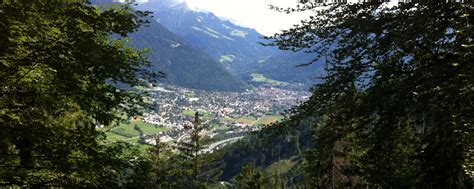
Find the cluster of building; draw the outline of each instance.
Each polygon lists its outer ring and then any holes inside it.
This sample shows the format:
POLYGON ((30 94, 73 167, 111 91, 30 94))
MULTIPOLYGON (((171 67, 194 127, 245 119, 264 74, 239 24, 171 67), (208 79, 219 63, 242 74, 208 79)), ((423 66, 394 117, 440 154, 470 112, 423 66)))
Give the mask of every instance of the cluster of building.
POLYGON ((171 130, 157 135, 158 136, 141 136, 148 143, 154 143, 154 138, 159 137, 163 141, 178 140, 185 137, 185 127, 192 125, 193 119, 193 112, 199 111, 204 125, 208 125, 212 126, 206 134, 212 136, 221 135, 223 134, 230 137, 238 137, 249 131, 254 131, 260 129, 260 126, 236 121, 240 117, 251 117, 258 118, 267 115, 278 115, 292 107, 309 96, 309 93, 304 91, 296 91, 270 87, 262 87, 240 93, 234 92, 214 92, 197 90, 165 85, 160 85, 156 86, 151 86, 147 89, 151 99, 151 111, 144 114, 142 120, 146 122, 162 126, 171 130), (220 127, 225 125, 226 129, 220 129, 220 127))

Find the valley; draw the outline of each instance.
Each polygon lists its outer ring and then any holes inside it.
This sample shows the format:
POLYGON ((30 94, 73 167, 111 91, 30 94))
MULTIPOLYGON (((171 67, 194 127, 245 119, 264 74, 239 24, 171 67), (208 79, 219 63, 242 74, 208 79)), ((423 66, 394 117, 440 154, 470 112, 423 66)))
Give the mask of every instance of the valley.
POLYGON ((470 1, 353 1, 288 1, 268 0, 262 1, 218 0, 80 0, 30 1, 14 0, 0 3, 0 137, 0 188, 165 188, 192 189, 379 188, 474 188, 474 39, 474 4, 470 1))
MULTIPOLYGON (((123 141, 138 145, 145 149, 150 146, 156 144, 155 140, 158 136, 161 142, 176 142, 181 139, 186 138, 185 126, 191 126, 196 112, 198 112, 203 125, 207 127, 203 134, 219 145, 210 145, 214 148, 221 147, 227 143, 219 141, 231 141, 230 138, 239 138, 245 136, 248 132, 260 130, 266 125, 282 120, 284 112, 309 97, 309 93, 305 91, 294 90, 278 88, 273 86, 262 86, 243 92, 221 92, 198 90, 163 84, 159 84, 137 89, 148 93, 148 99, 149 105, 148 110, 144 110, 143 115, 126 118, 125 122, 116 127, 105 129, 108 142, 109 141, 123 141)), ((214 149, 208 149, 209 152, 214 149)))

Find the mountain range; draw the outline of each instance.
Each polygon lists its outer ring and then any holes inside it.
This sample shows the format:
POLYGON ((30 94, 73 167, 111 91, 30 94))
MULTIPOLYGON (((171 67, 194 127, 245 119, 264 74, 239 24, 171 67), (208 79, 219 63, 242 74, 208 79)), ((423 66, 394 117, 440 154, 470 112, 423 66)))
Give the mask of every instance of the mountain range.
POLYGON ((147 27, 143 27, 137 32, 130 35, 134 45, 140 48, 150 48, 151 50, 149 57, 152 63, 150 67, 151 71, 160 71, 166 73, 166 78, 163 79, 163 82, 184 87, 216 91, 242 91, 249 88, 244 82, 225 69, 223 65, 207 54, 187 42, 180 37, 174 34, 158 23, 154 19, 149 19, 150 22, 147 27))
POLYGON ((151 10, 154 14, 154 18, 161 24, 174 33, 182 37, 197 47, 201 49, 218 60, 223 63, 232 70, 237 71, 245 68, 258 61, 260 57, 275 54, 275 48, 266 48, 258 44, 261 35, 256 30, 237 26, 230 22, 219 18, 212 13, 208 12, 200 12, 191 10, 185 2, 177 3, 173 0, 154 0, 147 3, 141 4, 137 7, 142 10, 151 10))
MULTIPOLYGON (((150 67, 151 71, 162 71, 167 75, 163 82, 188 88, 217 91, 243 91, 262 84, 309 87, 316 82, 313 78, 322 73, 321 61, 302 68, 297 65, 306 63, 313 59, 313 55, 304 53, 283 51, 275 47, 264 46, 258 43, 267 43, 255 29, 248 28, 237 25, 225 19, 220 18, 210 12, 198 11, 190 9, 185 2, 176 0, 149 0, 148 2, 138 4, 134 7, 139 10, 153 11, 153 16, 148 18, 149 23, 147 27, 143 27, 137 32, 130 35, 132 43, 139 48, 149 48, 151 52, 149 57, 152 63, 150 67)), ((111 0, 95 1, 94 4, 105 4, 118 3, 111 0)))
POLYGON ((190 44, 208 54, 220 63, 231 72, 248 83, 257 84, 255 76, 257 74, 270 79, 292 84, 299 83, 308 85, 315 84, 313 78, 322 72, 322 67, 318 63, 302 68, 295 67, 300 64, 304 64, 312 60, 313 56, 309 54, 282 51, 275 47, 262 46, 259 42, 264 43, 269 42, 262 39, 262 35, 254 29, 239 26, 227 20, 218 17, 210 12, 196 11, 189 8, 185 2, 173 0, 149 0, 148 2, 140 4, 135 8, 142 10, 152 11, 155 20, 173 33, 179 36, 190 44))

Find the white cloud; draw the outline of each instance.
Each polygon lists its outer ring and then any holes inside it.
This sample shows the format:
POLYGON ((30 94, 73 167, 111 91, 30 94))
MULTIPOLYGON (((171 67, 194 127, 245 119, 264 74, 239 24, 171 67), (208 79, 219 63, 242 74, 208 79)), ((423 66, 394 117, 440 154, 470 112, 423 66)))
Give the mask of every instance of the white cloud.
POLYGON ((282 7, 294 7, 296 4, 296 0, 185 0, 191 9, 198 10, 203 10, 212 12, 218 16, 230 20, 236 24, 255 29, 261 33, 267 35, 271 35, 283 29, 288 29, 294 24, 300 23, 299 21, 308 17, 309 13, 301 13, 285 14, 269 9, 269 4, 276 5, 282 7))
MULTIPOLYGON (((265 35, 271 35, 280 31, 283 29, 290 29, 294 24, 298 24, 302 20, 306 19, 313 13, 310 11, 299 13, 294 13, 288 14, 282 13, 269 9, 269 4, 284 8, 289 7, 296 7, 298 0, 174 0, 177 1, 185 1, 191 9, 198 10, 202 10, 212 12, 218 16, 226 19, 240 25, 256 29, 259 32, 265 35)), ((396 6, 400 0, 391 0, 386 6, 396 6)), ((347 3, 357 3, 361 0, 348 0, 347 3)))
MULTIPOLYGON (((132 1, 138 3, 144 3, 150 1, 148 0, 134 0, 132 1)), ((116 2, 122 2, 120 3, 128 2, 132 2, 131 0, 113 0, 116 2)))
MULTIPOLYGON (((259 32, 265 35, 271 35, 278 32, 283 29, 290 29, 294 24, 298 24, 302 20, 308 18, 311 12, 285 14, 269 9, 269 4, 281 7, 295 7, 298 0, 134 0, 138 2, 159 1, 165 1, 177 3, 182 2, 186 2, 191 9, 199 11, 206 11, 214 13, 219 17, 233 22, 239 25, 256 29, 259 32)), ((399 0, 391 0, 388 6, 393 6, 397 4, 399 0)), ((348 0, 349 3, 356 3, 360 0, 348 0)), ((118 0, 122 2, 126 0, 118 0)))

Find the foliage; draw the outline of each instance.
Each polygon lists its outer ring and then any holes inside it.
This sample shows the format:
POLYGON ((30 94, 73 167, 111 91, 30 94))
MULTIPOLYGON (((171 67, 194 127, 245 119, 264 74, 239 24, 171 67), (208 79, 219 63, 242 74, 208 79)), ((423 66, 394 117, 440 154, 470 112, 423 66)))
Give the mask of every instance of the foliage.
POLYGON ((238 182, 238 188, 243 189, 262 189, 264 186, 266 182, 264 174, 262 169, 260 168, 256 168, 252 165, 247 165, 243 167, 242 171, 238 176, 237 178, 238 182))
POLYGON ((176 166, 173 170, 171 178, 177 178, 173 179, 168 178, 168 182, 174 182, 178 185, 188 188, 205 188, 208 183, 214 183, 221 173, 222 165, 222 157, 220 153, 206 154, 202 151, 206 148, 207 141, 210 140, 203 134, 209 126, 202 125, 198 112, 195 112, 193 126, 187 125, 185 126, 187 138, 177 142, 174 147, 178 152, 167 162, 176 166))
POLYGON ((465 172, 473 172, 465 165, 473 165, 468 153, 472 146, 472 127, 474 115, 472 109, 474 68, 472 62, 474 57, 472 39, 473 4, 469 3, 449 3, 438 1, 414 1, 391 7, 378 1, 354 4, 331 4, 327 6, 309 1, 303 1, 297 9, 278 9, 287 12, 310 10, 316 14, 293 28, 269 38, 282 49, 315 53, 318 58, 325 59, 327 75, 321 79, 324 81, 313 88, 313 96, 295 112, 300 116, 314 118, 320 121, 314 124, 318 146, 307 155, 308 179, 313 186, 324 188, 339 188, 345 186, 369 186, 387 188, 469 188, 472 177, 465 172))
POLYGON ((264 128, 260 131, 251 134, 230 145, 226 146, 218 152, 223 153, 223 160, 225 163, 220 179, 228 181, 237 176, 242 172, 243 167, 249 164, 260 168, 269 169, 269 173, 265 175, 270 180, 281 182, 280 184, 287 186, 293 186, 302 185, 302 171, 299 166, 292 167, 287 173, 275 174, 270 170, 273 170, 272 165, 283 160, 292 159, 297 165, 301 164, 301 157, 303 149, 311 148, 314 144, 311 135, 310 127, 308 125, 311 121, 291 120, 286 119, 282 121, 264 128))
POLYGON ((38 187, 119 187, 125 184, 129 169, 138 169, 139 160, 132 161, 132 155, 125 151, 130 147, 121 143, 110 146, 102 145, 103 134, 94 128, 99 125, 108 125, 119 119, 118 115, 122 112, 133 114, 137 113, 136 105, 143 105, 142 94, 117 88, 118 84, 132 86, 141 85, 142 81, 156 75, 141 69, 148 62, 143 52, 126 45, 127 33, 133 32, 145 22, 140 18, 148 13, 133 11, 128 4, 102 8, 78 1, 67 3, 56 1, 7 1, 0 3, 0 44, 3 48, 0 52, 0 154, 0 182, 1 186, 38 187))

